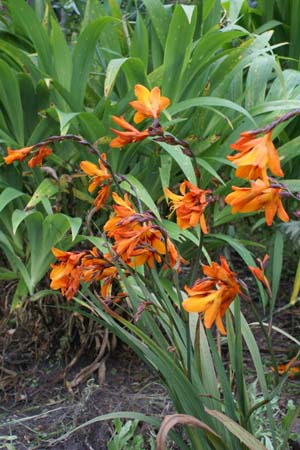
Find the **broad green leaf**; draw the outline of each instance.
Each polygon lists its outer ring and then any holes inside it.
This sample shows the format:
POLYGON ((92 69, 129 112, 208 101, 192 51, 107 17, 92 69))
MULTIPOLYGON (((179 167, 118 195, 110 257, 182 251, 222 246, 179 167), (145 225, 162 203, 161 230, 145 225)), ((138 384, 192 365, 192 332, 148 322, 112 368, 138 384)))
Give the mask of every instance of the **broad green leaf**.
POLYGON ((298 21, 300 14, 300 0, 295 0, 290 3, 290 7, 291 11, 290 18, 290 35, 289 56, 293 58, 296 60, 292 65, 295 69, 299 70, 300 64, 299 53, 300 55, 300 31, 298 21))
POLYGON ((82 219, 78 217, 71 217, 67 215, 63 215, 66 219, 71 229, 72 237, 72 241, 74 241, 78 234, 82 223, 82 219))
POLYGON ((107 67, 106 72, 104 87, 104 94, 106 97, 110 95, 115 83, 116 78, 122 66, 128 59, 129 58, 120 58, 116 59, 111 59, 107 67))
POLYGON ((19 272, 24 282, 25 283, 30 294, 32 294, 33 290, 33 285, 26 267, 20 259, 15 253, 13 248, 10 243, 5 234, 0 230, 0 245, 3 251, 13 268, 19 272))
POLYGON ((261 55, 254 59, 252 63, 249 68, 245 89, 246 95, 245 102, 245 106, 247 111, 256 105, 262 104, 265 100, 265 95, 268 83, 272 75, 272 71, 275 64, 275 57, 270 55, 261 55))
POLYGON ((100 4, 98 0, 87 0, 85 9, 84 13, 84 17, 82 21, 82 29, 84 29, 89 23, 102 16, 105 16, 106 14, 104 7, 100 4))
POLYGON ((291 140, 282 146, 277 149, 280 157, 281 159, 281 165, 284 166, 290 161, 294 158, 299 156, 300 154, 300 136, 297 136, 297 137, 291 140))
MULTIPOLYGON (((168 108, 168 112, 172 115, 174 115, 191 108, 196 107, 208 107, 206 106, 221 107, 228 108, 236 111, 242 114, 246 117, 253 123, 256 128, 258 126, 252 116, 243 108, 237 104, 228 100, 220 98, 212 97, 200 97, 186 100, 178 103, 176 105, 172 105, 168 108)), ((299 104, 300 107, 300 101, 299 104)))
POLYGON ((213 360, 211 354, 211 349, 210 349, 205 331, 202 321, 200 321, 200 333, 198 337, 199 339, 199 346, 201 369, 201 376, 204 387, 206 392, 212 396, 211 407, 215 408, 219 406, 218 402, 215 402, 214 399, 220 399, 220 393, 218 387, 218 383, 214 365, 213 360))
POLYGON ((248 449, 253 450, 267 450, 267 448, 263 445, 251 434, 237 423, 227 416, 219 411, 214 410, 210 410, 206 407, 206 412, 223 424, 228 430, 242 442, 245 444, 248 449))
POLYGON ((272 309, 274 308, 280 284, 281 275, 282 271, 283 259, 284 239, 284 235, 277 229, 271 242, 270 255, 270 263, 269 267, 271 271, 271 280, 272 280, 271 284, 272 294, 271 305, 272 309))
POLYGON ((18 279, 18 275, 17 272, 13 271, 10 270, 4 267, 0 267, 0 280, 11 280, 18 279))
POLYGON ((196 177, 192 162, 190 157, 184 154, 181 147, 177 145, 173 146, 164 142, 160 142, 159 145, 174 159, 185 176, 192 184, 196 185, 197 183, 196 177))
POLYGON ((26 70, 27 73, 32 77, 34 81, 38 81, 40 77, 40 71, 36 65, 32 61, 26 53, 10 43, 0 39, 0 50, 4 55, 8 56, 10 60, 14 61, 17 66, 19 66, 20 71, 26 70))
POLYGON ((24 146, 24 131, 23 110, 21 100, 20 91, 17 79, 14 73, 11 69, 5 62, 0 60, 0 94, 1 102, 4 108, 6 113, 9 120, 9 127, 14 131, 13 136, 20 146, 24 146))
POLYGON ((144 67, 140 59, 138 58, 119 58, 117 59, 111 59, 106 70, 106 73, 104 85, 104 94, 107 98, 111 93, 113 88, 117 77, 121 68, 123 69, 125 73, 129 75, 128 78, 129 83, 133 85, 136 83, 146 84, 146 79, 144 67))
MULTIPOLYGON (((186 92, 196 89, 196 95, 199 96, 199 94, 203 89, 207 83, 207 77, 205 70, 221 57, 220 51, 224 46, 228 47, 233 40, 248 33, 245 31, 235 30, 227 31, 213 30, 202 36, 196 43, 192 53, 188 67, 184 76, 184 83, 186 87, 186 92), (199 90, 198 84, 203 72, 205 76, 201 84, 199 90), (197 77, 197 83, 194 82, 197 77)), ((190 98, 192 95, 188 95, 190 98)), ((224 79, 224 72, 223 77, 224 79)))
POLYGON ((126 179, 125 181, 121 183, 121 187, 132 194, 133 195, 138 197, 155 215, 158 219, 160 219, 160 215, 158 210, 154 202, 153 201, 151 196, 139 180, 137 180, 134 176, 130 175, 126 175, 126 179))
POLYGON ((171 170, 172 164, 172 159, 170 155, 166 154, 162 154, 160 155, 161 163, 161 168, 160 166, 159 171, 163 192, 165 188, 165 187, 169 187, 170 183, 171 170))
MULTIPOLYGON (((258 345, 252 332, 243 314, 241 314, 241 326, 242 334, 252 358, 253 363, 255 367, 257 376, 264 398, 266 399, 269 397, 269 393, 261 357, 258 345)), ((266 407, 267 411, 267 415, 271 429, 273 439, 275 434, 275 423, 272 410, 270 403, 267 403, 266 407)), ((233 309, 233 305, 229 308, 233 309)))
POLYGON ((60 134, 63 135, 67 134, 72 121, 74 117, 78 116, 79 112, 75 113, 74 112, 66 113, 62 111, 61 111, 57 108, 55 108, 56 111, 58 115, 60 123, 60 134))
POLYGON ((71 84, 71 91, 73 94, 74 101, 78 108, 82 108, 88 78, 92 63, 98 38, 107 25, 115 23, 116 19, 109 17, 102 17, 87 25, 80 35, 77 43, 74 49, 73 58, 73 68, 71 84))
POLYGON ((196 159, 199 166, 206 170, 208 173, 220 181, 221 184, 225 185, 224 181, 222 179, 218 174, 216 171, 205 159, 196 157, 196 159))
POLYGON ((161 1, 159 0, 142 0, 150 17, 152 23, 157 35, 161 45, 163 47, 165 46, 168 30, 169 20, 169 16, 161 1))
POLYGON ((40 212, 35 211, 35 212, 25 218, 25 220, 30 248, 30 259, 29 263, 31 282, 35 286, 45 274, 48 270, 50 265, 54 258, 51 249, 59 243, 71 227, 73 242, 77 235, 81 222, 81 218, 71 218, 63 214, 56 214, 48 215, 45 219, 40 212))
POLYGON ((24 193, 13 188, 9 187, 8 187, 4 189, 0 195, 0 212, 10 203, 15 199, 25 195, 24 193))
POLYGON ((11 306, 11 311, 13 311, 22 307, 24 301, 28 296, 29 291, 26 282, 21 277, 18 282, 13 295, 11 306))
POLYGON ((24 127, 25 141, 28 146, 28 139, 39 121, 39 109, 38 98, 32 78, 30 75, 23 73, 18 73, 17 77, 18 77, 22 106, 23 111, 24 123, 24 127))
POLYGON ((94 113, 84 112, 79 114, 78 118, 80 125, 81 135, 90 142, 94 143, 101 137, 105 136, 106 132, 103 122, 98 119, 94 113))
POLYGON ((8 0, 9 9, 10 9, 13 22, 16 27, 20 27, 31 40, 35 46, 38 56, 38 62, 43 71, 52 76, 53 74, 52 54, 49 39, 45 30, 32 9, 24 0, 8 0))
POLYGON ((72 71, 72 60, 70 52, 63 33, 62 32, 60 27, 55 19, 51 16, 51 44, 54 66, 58 81, 64 88, 68 89, 70 88, 72 71))
POLYGON ((121 20, 123 14, 119 4, 117 1, 118 0, 108 0, 108 2, 110 10, 112 17, 114 17, 121 20))
POLYGON ((290 100, 288 99, 283 101, 281 100, 277 100, 265 102, 264 104, 258 105, 252 108, 250 112, 253 116, 257 116, 258 115, 276 111, 276 116, 280 115, 281 110, 282 114, 286 111, 290 110, 299 109, 300 107, 300 99, 298 100, 290 100))
POLYGON ((227 2, 229 5, 228 17, 231 23, 234 23, 238 19, 244 0, 229 0, 231 1, 227 2))
POLYGON ((59 192, 59 188, 56 182, 47 178, 40 183, 33 195, 31 199, 26 206, 26 209, 31 208, 35 206, 40 202, 43 197, 47 197, 50 198, 59 192))
MULTIPOLYGON (((165 229, 166 229, 172 240, 183 242, 187 240, 191 241, 191 242, 197 246, 199 245, 199 238, 189 230, 184 230, 180 229, 176 222, 172 222, 169 220, 163 219, 162 222, 165 229)), ((207 253, 204 247, 203 248, 203 253, 207 253)))
POLYGON ((149 54, 149 41, 147 29, 140 13, 137 10, 137 16, 134 29, 133 35, 131 41, 130 56, 140 58, 143 62, 146 73, 147 71, 148 62, 149 54))
POLYGON ((172 97, 172 101, 176 102, 179 97, 181 92, 185 86, 181 84, 182 75, 190 61, 190 55, 196 22, 197 11, 194 5, 185 6, 185 8, 179 4, 175 6, 168 32, 165 49, 164 60, 164 71, 162 85, 163 94, 168 97, 172 97), (187 7, 190 14, 188 18, 186 12, 187 7))
POLYGON ((16 209, 13 213, 11 219, 12 223, 13 232, 15 235, 19 226, 29 215, 34 213, 36 211, 32 210, 28 211, 16 209))

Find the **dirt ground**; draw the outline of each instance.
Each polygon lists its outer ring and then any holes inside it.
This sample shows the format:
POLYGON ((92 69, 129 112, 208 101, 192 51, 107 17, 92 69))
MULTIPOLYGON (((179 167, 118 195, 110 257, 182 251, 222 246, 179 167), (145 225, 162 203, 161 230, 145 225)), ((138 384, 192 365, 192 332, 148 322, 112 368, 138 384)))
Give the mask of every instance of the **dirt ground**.
MULTIPOLYGON (((34 311, 27 310, 28 316, 8 321, 3 317, 0 328, 0 449, 15 450, 42 450, 51 448, 57 450, 104 450, 113 432, 112 421, 99 421, 72 432, 76 427, 104 414, 122 411, 140 412, 153 416, 162 417, 172 412, 172 405, 156 374, 152 372, 125 346, 108 335, 83 322, 81 318, 74 316, 66 321, 66 313, 53 312, 54 316, 45 326, 43 314, 36 306, 34 311), (82 341, 82 336, 94 336, 97 335, 96 344, 91 341, 82 341), (102 359, 97 359, 98 353, 102 351, 102 359)), ((300 337, 300 306, 276 312, 273 323, 299 339, 300 337)), ((284 363, 297 353, 297 346, 280 334, 274 333, 274 350, 280 362, 284 363)), ((293 400, 296 405, 300 399, 300 379, 288 380, 279 403, 284 415, 289 398, 293 400)), ((266 363, 266 372, 271 371, 267 346, 262 335, 257 331, 259 346, 266 363)), ((139 431, 147 442, 152 430, 148 425, 142 425, 139 431)), ((250 358, 245 353, 245 363, 249 371, 249 382, 254 381, 250 358)), ((300 435, 300 420, 295 423, 294 431, 300 435)), ((289 447, 295 450, 300 450, 300 444, 295 442, 289 447)), ((146 444, 144 450, 151 447, 146 444)), ((253 321, 250 315, 247 320, 253 321)))

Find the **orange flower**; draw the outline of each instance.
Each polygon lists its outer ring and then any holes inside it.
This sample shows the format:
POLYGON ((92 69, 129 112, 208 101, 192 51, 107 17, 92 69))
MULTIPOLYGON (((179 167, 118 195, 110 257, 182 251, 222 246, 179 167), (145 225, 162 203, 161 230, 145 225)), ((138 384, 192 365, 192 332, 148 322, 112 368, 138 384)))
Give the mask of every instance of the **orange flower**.
POLYGON ((51 148, 42 146, 38 151, 35 156, 31 158, 28 162, 28 166, 31 168, 33 168, 38 165, 41 166, 43 162, 43 159, 53 153, 51 148))
MULTIPOLYGON (((82 161, 80 164, 81 169, 85 172, 88 176, 93 177, 88 189, 89 192, 93 192, 96 187, 102 186, 102 183, 106 180, 111 178, 111 174, 110 174, 105 166, 105 164, 100 159, 98 160, 99 164, 100 168, 99 168, 94 164, 89 161, 82 161)), ((102 157, 106 162, 106 154, 102 152, 102 157)))
POLYGON ((121 131, 111 128, 111 129, 118 137, 114 139, 110 142, 110 147, 115 148, 119 148, 127 145, 133 143, 146 139, 149 135, 148 129, 144 130, 145 131, 140 131, 133 126, 125 120, 123 116, 117 117, 112 115, 112 119, 121 127, 127 131, 121 131))
MULTIPOLYGON (((288 363, 279 365, 277 367, 277 371, 279 375, 283 375, 287 373, 288 373, 290 379, 300 378, 300 360, 296 360, 294 356, 288 363)), ((272 370, 275 371, 275 370, 272 366, 272 370)))
POLYGON ((55 248, 52 248, 52 252, 57 259, 60 263, 51 265, 52 270, 50 274, 51 283, 50 287, 55 290, 61 289, 61 293, 68 299, 66 300, 71 300, 78 290, 79 289, 82 272, 81 262, 81 258, 86 255, 86 251, 80 252, 65 252, 55 248))
POLYGON ((166 97, 160 96, 160 90, 158 87, 154 87, 150 92, 145 86, 138 84, 135 87, 135 94, 138 100, 128 103, 137 111, 134 116, 134 122, 139 123, 147 117, 155 119, 159 118, 161 111, 168 107, 170 100, 166 97))
POLYGON ((110 186, 108 185, 102 185, 102 186, 101 190, 100 188, 94 201, 94 203, 95 207, 97 211, 101 209, 102 207, 106 202, 109 196, 110 192, 110 186))
MULTIPOLYGON (((109 184, 103 184, 104 181, 110 179, 111 175, 107 169, 103 161, 100 159, 98 160, 100 168, 99 168, 94 164, 88 161, 82 161, 80 164, 81 169, 88 175, 92 177, 92 181, 89 186, 88 189, 89 192, 93 192, 97 186, 100 188, 98 192, 97 196, 94 201, 94 204, 97 210, 99 210, 107 200, 109 196, 110 190, 109 184)), ((102 152, 102 159, 106 162, 106 154, 102 152)))
POLYGON ((267 169, 269 168, 274 175, 282 177, 283 175, 278 154, 276 149, 272 141, 272 131, 258 138, 253 136, 254 135, 248 132, 241 133, 240 138, 237 142, 231 145, 231 148, 239 152, 239 153, 233 156, 228 156, 227 159, 228 159, 238 166, 236 172, 236 176, 240 178, 245 178, 251 180, 259 178, 267 181, 267 169))
POLYGON ((123 230, 134 229, 137 223, 135 219, 137 218, 137 214, 133 206, 129 200, 128 195, 126 193, 123 200, 117 193, 113 192, 112 194, 113 200, 118 204, 113 206, 115 215, 108 220, 104 226, 104 231, 109 235, 107 236, 116 238, 116 235, 122 233, 123 230))
POLYGON ((211 266, 202 266, 204 274, 208 276, 202 280, 197 280, 191 289, 186 286, 185 287, 188 297, 183 302, 183 308, 189 312, 193 312, 204 313, 204 324, 206 328, 210 328, 215 321, 217 327, 221 334, 226 335, 226 331, 222 322, 222 318, 233 300, 235 299, 236 295, 240 293, 240 287, 236 278, 236 274, 230 270, 230 269, 225 258, 221 256, 221 265, 213 262, 211 266))
POLYGON ((15 161, 24 161, 32 149, 34 147, 32 146, 28 147, 27 147, 17 150, 13 150, 10 148, 7 149, 8 155, 9 156, 4 157, 4 160, 7 165, 9 165, 13 163, 15 161))
POLYGON ((171 211, 176 211, 177 223, 180 228, 183 229, 196 226, 199 223, 204 234, 207 234, 208 232, 204 215, 204 211, 208 203, 206 196, 211 192, 208 190, 203 190, 195 186, 190 181, 185 181, 180 184, 180 191, 182 195, 177 195, 173 193, 167 188, 165 188, 165 193, 171 200, 171 211), (188 188, 189 192, 186 192, 188 188))
POLYGON ((264 284, 267 290, 270 297, 272 297, 272 293, 270 285, 268 280, 264 272, 266 266, 269 259, 269 255, 265 255, 263 261, 261 261, 258 257, 257 260, 260 267, 257 267, 249 266, 249 268, 252 273, 256 278, 258 280, 263 284, 264 284))
POLYGON ((238 212, 245 213, 264 210, 267 225, 271 226, 275 215, 277 215, 281 220, 285 222, 289 221, 289 217, 284 208, 281 201, 281 194, 283 190, 279 188, 270 187, 269 183, 258 179, 258 180, 251 182, 251 188, 243 188, 232 186, 233 192, 225 197, 225 202, 232 206, 232 213, 234 214, 238 212))

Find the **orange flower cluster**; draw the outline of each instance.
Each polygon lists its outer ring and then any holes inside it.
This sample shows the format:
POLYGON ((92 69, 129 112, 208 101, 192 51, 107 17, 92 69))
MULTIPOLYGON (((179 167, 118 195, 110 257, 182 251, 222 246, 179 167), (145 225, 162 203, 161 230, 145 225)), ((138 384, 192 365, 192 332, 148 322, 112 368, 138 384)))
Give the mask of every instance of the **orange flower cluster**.
MULTIPOLYGON (((170 104, 170 100, 166 97, 161 96, 159 87, 155 87, 150 91, 142 85, 138 84, 135 87, 135 94, 138 99, 129 103, 136 111, 134 118, 134 123, 139 123, 147 118, 159 119, 160 113, 170 104)), ((110 147, 115 148, 123 147, 131 143, 134 143, 143 140, 149 136, 149 129, 147 129, 140 131, 125 120, 123 116, 118 117, 112 116, 115 123, 121 127, 125 131, 120 131, 113 128, 110 129, 118 136, 110 142, 110 147)))
POLYGON ((289 217, 284 209, 281 200, 283 189, 271 185, 267 173, 268 168, 274 176, 283 176, 278 154, 274 146, 271 137, 272 133, 271 131, 260 137, 254 137, 254 134, 250 132, 241 133, 241 138, 230 147, 238 152, 236 155, 226 157, 237 165, 236 177, 252 180, 249 188, 232 187, 233 192, 225 197, 225 202, 232 206, 232 213, 242 212, 243 213, 264 210, 267 225, 271 226, 276 215, 284 222, 289 221, 289 217))
POLYGON ((81 252, 66 252, 52 247, 52 252, 59 262, 58 264, 52 264, 51 266, 52 270, 50 274, 51 283, 50 287, 55 290, 60 289, 62 294, 66 297, 67 300, 71 300, 78 291, 80 286, 80 282, 88 282, 104 280, 101 289, 101 296, 106 299, 113 280, 117 277, 117 270, 110 259, 109 253, 103 255, 96 247, 89 251, 85 250, 81 252))
POLYGON ((207 190, 203 190, 194 185, 190 182, 186 180, 180 184, 180 188, 179 188, 181 195, 176 195, 167 188, 165 188, 165 193, 171 200, 171 211, 176 211, 177 223, 180 228, 183 229, 196 226, 198 224, 200 224, 202 232, 207 235, 208 231, 204 215, 204 211, 208 203, 207 196, 211 191, 207 190))
POLYGON ((164 236, 161 230, 151 222, 151 215, 144 213, 137 213, 130 201, 126 193, 123 200, 118 194, 114 193, 112 195, 116 205, 113 206, 114 210, 114 215, 105 223, 104 230, 108 236, 114 240, 113 249, 122 260, 129 266, 139 266, 146 264, 152 269, 155 261, 161 263, 162 257, 168 255, 171 267, 179 266, 180 258, 175 247, 168 237, 164 236))
POLYGON ((206 328, 210 328, 215 321, 217 327, 221 334, 226 335, 226 331, 222 322, 222 318, 233 300, 241 291, 240 286, 236 278, 236 274, 231 271, 225 258, 221 256, 221 265, 213 262, 211 266, 202 265, 202 271, 207 276, 203 280, 198 279, 191 288, 184 286, 188 296, 183 302, 183 308, 189 312, 204 313, 204 324, 206 328))
MULTIPOLYGON (((108 171, 103 161, 99 160, 99 167, 89 161, 82 161, 80 164, 81 169, 89 176, 92 177, 92 181, 89 186, 88 191, 93 192, 98 186, 99 190, 94 202, 95 207, 97 211, 105 204, 109 196, 110 190, 110 186, 109 181, 106 185, 104 182, 111 179, 111 175, 108 171)), ((106 154, 102 152, 102 160, 106 161, 106 154)))
MULTIPOLYGON (((7 165, 9 165, 16 161, 24 161, 27 157, 32 151, 34 146, 29 146, 31 147, 26 147, 18 150, 14 150, 7 148, 8 156, 4 157, 4 160, 7 165)), ((44 158, 52 154, 52 149, 48 147, 42 146, 36 151, 34 156, 28 161, 28 167, 33 168, 36 166, 41 166, 44 158)))

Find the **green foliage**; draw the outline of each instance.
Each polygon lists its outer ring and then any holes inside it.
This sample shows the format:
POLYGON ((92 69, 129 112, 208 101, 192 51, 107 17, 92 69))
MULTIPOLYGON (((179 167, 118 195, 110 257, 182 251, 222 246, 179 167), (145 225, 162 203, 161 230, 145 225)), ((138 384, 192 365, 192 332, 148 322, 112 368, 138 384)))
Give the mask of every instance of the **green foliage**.
MULTIPOLYGON (((39 188, 39 197, 33 196, 27 204, 28 195, 15 189, 8 187, 0 195, 1 213, 0 221, 2 230, 0 230, 0 247, 7 263, 11 266, 10 270, 3 267, 0 271, 2 279, 16 280, 16 288, 12 304, 12 309, 20 306, 28 294, 32 296, 37 285, 48 271, 50 263, 54 260, 51 250, 52 246, 60 245, 67 248, 74 245, 81 223, 81 218, 72 218, 63 214, 54 214, 47 202, 49 193, 46 189, 43 194, 39 188), (51 210, 28 209, 36 205, 38 201, 44 202, 51 210), (73 237, 67 235, 70 230, 73 237)), ((45 187, 46 178, 42 183, 45 187)))
MULTIPOLYGON (((129 420, 124 423, 119 419, 114 419, 113 424, 114 430, 111 438, 107 444, 107 450, 142 450, 145 448, 145 444, 144 439, 142 435, 138 433, 138 429, 139 420, 129 420)), ((155 443, 153 437, 151 437, 148 443, 150 446, 150 450, 155 450, 155 443)))

